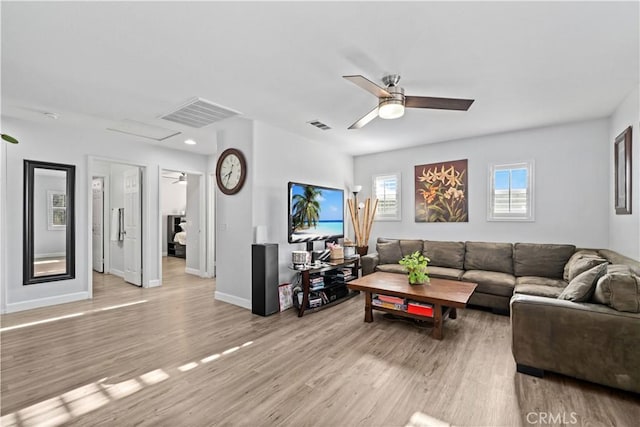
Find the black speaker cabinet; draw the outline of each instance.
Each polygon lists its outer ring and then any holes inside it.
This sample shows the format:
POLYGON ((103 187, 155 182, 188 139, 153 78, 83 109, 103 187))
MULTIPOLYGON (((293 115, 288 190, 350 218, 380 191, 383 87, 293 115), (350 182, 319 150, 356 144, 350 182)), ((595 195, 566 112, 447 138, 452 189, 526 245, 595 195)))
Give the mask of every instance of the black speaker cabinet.
POLYGON ((265 244, 252 244, 252 313, 264 316, 270 315, 279 311, 278 280, 278 245, 274 243, 269 243, 265 244))

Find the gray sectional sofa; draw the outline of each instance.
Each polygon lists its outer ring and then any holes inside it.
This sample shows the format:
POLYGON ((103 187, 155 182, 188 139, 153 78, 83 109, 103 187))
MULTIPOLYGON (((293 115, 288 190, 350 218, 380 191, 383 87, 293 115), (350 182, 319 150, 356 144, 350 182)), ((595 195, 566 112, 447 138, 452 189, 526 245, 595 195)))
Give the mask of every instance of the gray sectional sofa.
POLYGON ((430 259, 428 276, 475 282, 479 285, 469 301, 471 305, 487 307, 497 312, 510 313, 512 326, 512 350, 519 372, 541 376, 546 370, 633 392, 640 393, 640 272, 640 262, 606 249, 576 249, 574 245, 518 243, 461 242, 378 238, 375 252, 361 258, 363 276, 378 271, 404 273, 404 268, 397 263, 403 256, 420 250, 430 259))
POLYGON ((487 307, 506 314, 509 310, 509 304, 515 289, 526 289, 541 293, 543 289, 563 288, 567 284, 563 280, 564 266, 576 250, 574 245, 516 243, 466 242, 391 239, 379 238, 376 247, 376 252, 361 258, 363 276, 376 271, 404 273, 404 268, 397 263, 403 256, 419 250, 424 253, 430 260, 428 268, 430 277, 434 277, 475 282, 479 285, 469 301, 471 305, 487 307))

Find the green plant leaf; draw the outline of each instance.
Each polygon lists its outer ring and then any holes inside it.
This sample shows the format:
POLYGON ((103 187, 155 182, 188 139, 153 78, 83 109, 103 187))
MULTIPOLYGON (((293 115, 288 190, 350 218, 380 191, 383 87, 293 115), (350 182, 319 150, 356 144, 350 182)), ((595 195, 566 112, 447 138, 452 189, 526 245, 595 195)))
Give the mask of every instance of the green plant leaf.
POLYGON ((14 144, 18 144, 19 142, 18 140, 11 136, 6 134, 1 134, 2 139, 10 143, 14 144))

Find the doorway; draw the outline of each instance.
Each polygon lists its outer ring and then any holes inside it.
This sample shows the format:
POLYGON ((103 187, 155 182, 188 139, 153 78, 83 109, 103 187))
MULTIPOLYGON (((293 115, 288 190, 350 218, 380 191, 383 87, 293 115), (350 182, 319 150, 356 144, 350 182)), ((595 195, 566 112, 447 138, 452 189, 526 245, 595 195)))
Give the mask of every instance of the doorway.
POLYGON ((93 177, 92 184, 92 243, 93 255, 92 266, 93 270, 99 273, 104 273, 104 177, 93 177))
MULTIPOLYGON (((205 211, 203 174, 169 169, 162 169, 160 173, 160 220, 162 236, 160 252, 161 258, 159 264, 161 268, 167 264, 168 258, 184 258, 183 272, 207 278, 205 234, 205 211)), ((183 266, 176 259, 170 259, 172 267, 183 266)))
POLYGON ((97 159, 90 159, 91 192, 90 215, 92 227, 91 239, 92 267, 88 269, 89 273, 90 293, 93 294, 93 271, 119 277, 126 282, 139 287, 143 287, 143 258, 144 252, 142 228, 143 206, 143 182, 145 167, 122 163, 116 161, 97 159))

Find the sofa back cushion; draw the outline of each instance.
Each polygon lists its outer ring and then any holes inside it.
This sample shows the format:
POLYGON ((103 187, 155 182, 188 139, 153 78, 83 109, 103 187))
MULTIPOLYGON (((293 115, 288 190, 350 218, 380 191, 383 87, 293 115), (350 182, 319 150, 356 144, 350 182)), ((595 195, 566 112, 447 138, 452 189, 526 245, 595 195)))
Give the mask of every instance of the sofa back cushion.
POLYGON ((564 268, 569 259, 575 251, 575 245, 549 244, 517 243, 514 246, 514 272, 516 276, 536 276, 563 279, 564 268))
POLYGON ((400 244, 401 250, 403 256, 410 255, 417 251, 418 253, 423 251, 423 240, 400 240, 400 244))
POLYGON ((466 242, 466 251, 464 265, 465 270, 485 270, 513 274, 512 243, 476 242, 466 242))
POLYGON ((616 252, 611 250, 605 249, 600 249, 598 252, 600 256, 605 258, 612 264, 623 264, 628 266, 634 274, 640 276, 640 261, 627 257, 616 252))
POLYGON ((391 240, 381 244, 380 240, 376 245, 376 252, 378 253, 379 261, 379 265, 390 264, 396 264, 403 257, 400 246, 400 242, 397 240, 393 241, 391 240))
POLYGON ((430 259, 429 265, 441 267, 453 268, 461 270, 464 268, 465 250, 465 246, 464 242, 440 241, 436 241, 424 240, 423 254, 430 259))
POLYGON ((607 305, 616 310, 620 311, 640 313, 640 277, 631 273, 613 272, 609 272, 598 280, 593 297, 593 301, 598 303, 607 305))

